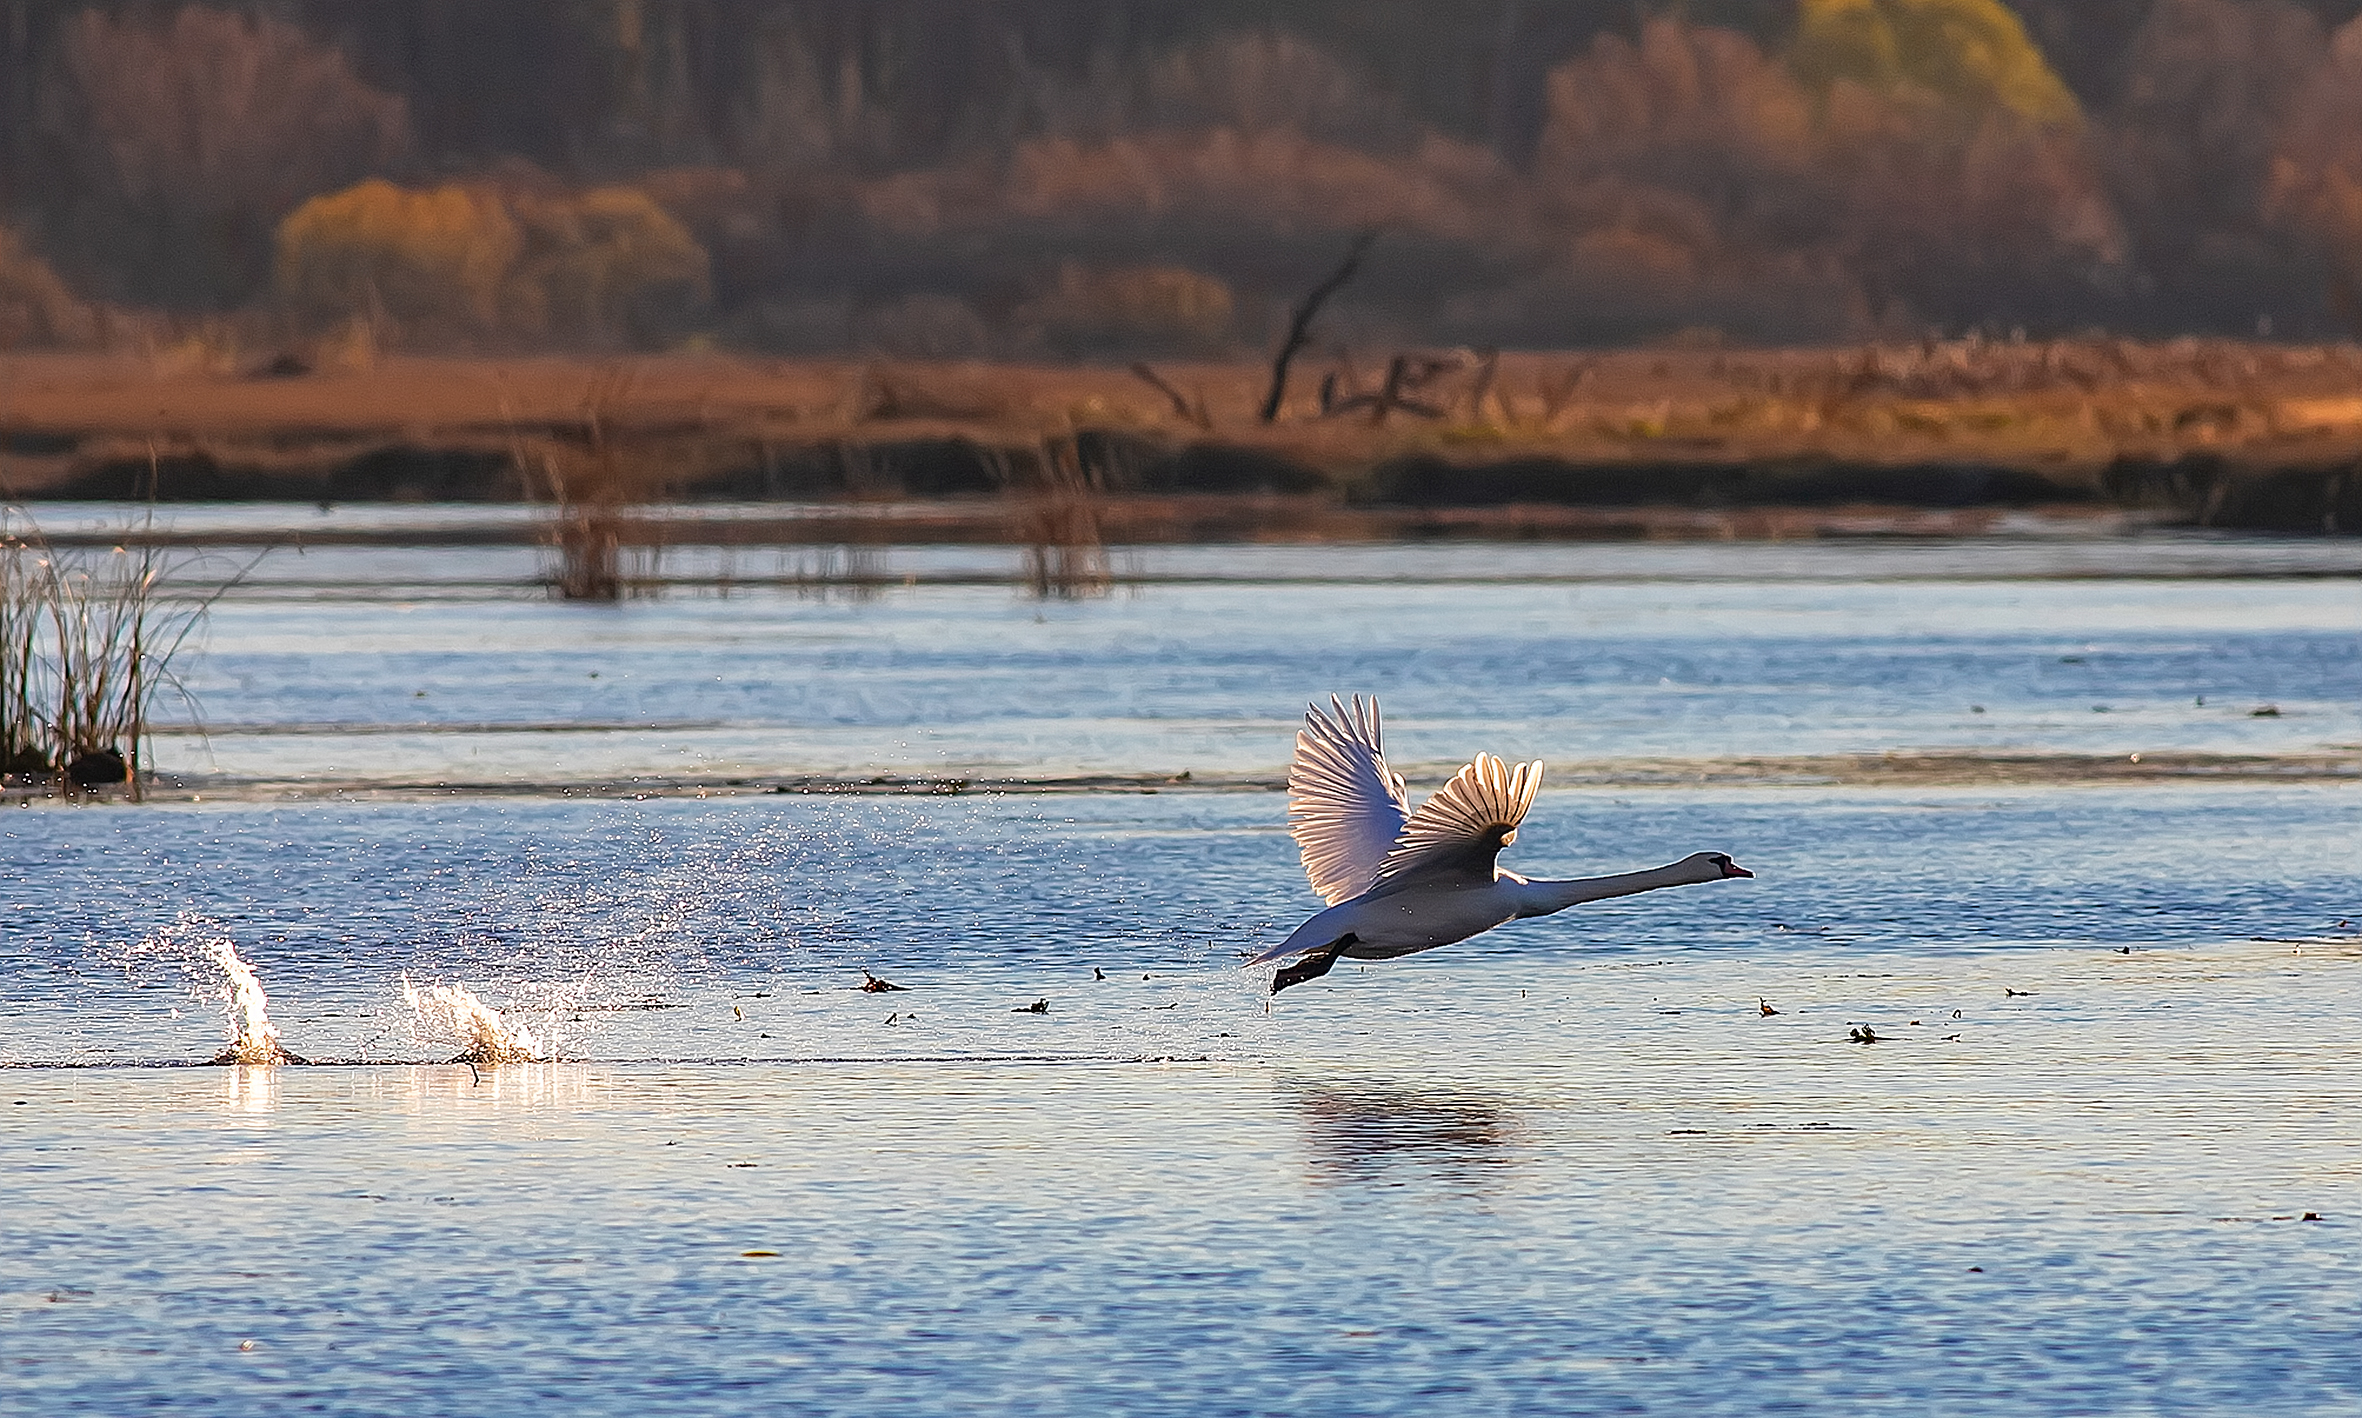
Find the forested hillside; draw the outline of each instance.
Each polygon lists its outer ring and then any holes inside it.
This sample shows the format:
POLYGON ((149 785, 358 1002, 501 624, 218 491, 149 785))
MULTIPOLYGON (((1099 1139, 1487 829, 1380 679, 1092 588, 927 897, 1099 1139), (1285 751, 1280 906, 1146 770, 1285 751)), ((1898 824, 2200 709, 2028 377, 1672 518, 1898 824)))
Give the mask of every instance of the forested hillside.
POLYGON ((306 0, 201 6, 0 0, 0 344, 84 344, 211 314, 320 332, 366 321, 374 339, 422 348, 660 347, 695 338, 748 348, 1087 357, 1130 351, 1219 352, 1266 341, 1276 313, 1365 228, 1382 236, 1339 312, 1342 330, 1435 342, 1558 346, 1649 339, 1813 340, 1966 328, 2325 335, 2362 319, 2362 0, 1426 0, 306 0))

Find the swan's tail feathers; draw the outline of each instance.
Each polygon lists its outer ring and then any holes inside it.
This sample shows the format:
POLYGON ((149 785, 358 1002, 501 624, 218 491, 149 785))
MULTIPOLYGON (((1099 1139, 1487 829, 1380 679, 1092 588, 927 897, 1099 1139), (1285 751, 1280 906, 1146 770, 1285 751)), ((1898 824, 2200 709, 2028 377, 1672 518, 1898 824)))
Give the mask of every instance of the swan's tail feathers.
POLYGON ((1332 712, 1312 704, 1297 738, 1290 772, 1288 818, 1309 881, 1328 905, 1349 899, 1369 889, 1409 817, 1404 783, 1388 768, 1382 753, 1382 724, 1377 701, 1356 695, 1350 705, 1332 695, 1332 712))
POLYGON ((1433 874, 1491 877, 1498 852, 1511 841, 1531 807, 1544 773, 1541 760, 1512 766, 1488 754, 1480 754, 1407 819, 1398 841, 1381 864, 1376 880, 1381 884, 1416 875, 1433 874))

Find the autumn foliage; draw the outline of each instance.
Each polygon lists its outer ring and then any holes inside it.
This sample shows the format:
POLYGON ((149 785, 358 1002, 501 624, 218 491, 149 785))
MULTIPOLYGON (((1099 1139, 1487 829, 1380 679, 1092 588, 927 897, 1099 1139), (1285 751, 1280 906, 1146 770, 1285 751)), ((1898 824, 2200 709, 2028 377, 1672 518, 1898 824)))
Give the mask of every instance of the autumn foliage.
POLYGON ((1972 121, 1997 112, 2036 125, 2067 126, 2081 122, 2080 106, 2028 36, 2019 16, 1997 0, 1800 0, 1797 32, 1789 64, 1799 79, 1823 94, 1845 82, 1891 97, 1919 96, 1972 121))
POLYGON ((1333 343, 1569 344, 1695 336, 1804 341, 1945 330, 2338 332, 2362 267, 2362 30, 2299 0, 1695 0, 1634 5, 1357 7, 1333 0, 1200 7, 909 0, 651 0, 426 7, 423 0, 315 0, 305 6, 33 8, 19 84, 1 98, 0 211, 17 235, 0 282, 0 337, 60 343, 100 338, 99 310, 259 311, 315 329, 358 320, 412 347, 652 347, 689 336, 776 350, 1095 358, 1131 353, 1217 355, 1267 346, 1294 301, 1362 230, 1383 233, 1371 261, 1323 319, 1333 343))
POLYGON ((406 103, 361 81, 342 52, 280 19, 189 5, 156 26, 90 9, 75 15, 58 36, 38 122, 53 155, 58 218, 73 237, 50 246, 104 293, 142 300, 185 300, 202 307, 229 304, 252 292, 268 272, 271 228, 305 198, 402 160, 410 144, 406 103))
POLYGON ((686 229, 646 194, 628 187, 602 187, 580 192, 508 189, 490 183, 454 184, 417 191, 376 179, 311 200, 287 217, 277 232, 276 286, 282 300, 319 319, 358 315, 389 318, 399 331, 426 337, 495 337, 599 346, 655 344, 697 316, 709 295, 708 257, 686 229))

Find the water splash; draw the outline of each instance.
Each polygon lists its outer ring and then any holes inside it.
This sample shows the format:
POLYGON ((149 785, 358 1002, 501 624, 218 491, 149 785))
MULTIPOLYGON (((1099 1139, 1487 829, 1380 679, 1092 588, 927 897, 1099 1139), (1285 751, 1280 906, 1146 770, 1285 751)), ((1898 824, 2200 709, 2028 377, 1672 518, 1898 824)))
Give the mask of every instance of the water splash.
POLYGON ((464 1049, 454 1062, 489 1065, 544 1061, 549 1052, 540 1037, 523 1025, 511 1021, 462 985, 414 985, 405 973, 403 980, 403 997, 415 1015, 414 1038, 456 1040, 464 1049))
POLYGON ((208 1061, 216 1065, 265 1066, 308 1062, 285 1047, 268 1015, 268 996, 253 965, 241 958, 233 941, 218 923, 194 911, 184 911, 174 923, 129 948, 124 964, 136 972, 143 960, 160 959, 181 975, 196 998, 222 1004, 230 1036, 227 1046, 208 1061))
POLYGON ((220 969, 228 990, 234 1036, 227 1047, 210 1061, 218 1065, 257 1065, 298 1064, 306 1062, 282 1046, 277 1031, 268 1018, 268 997, 253 966, 241 959, 228 937, 212 936, 199 942, 203 955, 220 969))

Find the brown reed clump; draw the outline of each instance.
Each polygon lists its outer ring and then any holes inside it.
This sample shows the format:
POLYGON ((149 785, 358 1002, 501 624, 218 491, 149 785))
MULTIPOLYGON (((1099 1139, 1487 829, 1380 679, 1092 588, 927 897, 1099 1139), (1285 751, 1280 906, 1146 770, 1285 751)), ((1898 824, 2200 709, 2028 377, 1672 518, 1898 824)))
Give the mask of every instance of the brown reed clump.
POLYGON ((1074 437, 1046 437, 1039 446, 1031 487, 1011 487, 1016 501, 1013 530, 1026 548, 1026 584, 1033 595, 1045 599, 1075 599, 1104 594, 1113 580, 1099 508, 1104 488, 1100 470, 1086 463, 1074 437))
POLYGON ((155 548, 122 546, 85 553, 52 550, 21 512, 0 513, 0 765, 6 775, 73 797, 121 786, 134 801, 144 798, 150 718, 157 694, 169 689, 186 694, 171 669, 214 600, 238 580, 234 575, 196 598, 164 594, 163 583, 170 569, 155 548))
POLYGON ((673 483, 672 473, 653 459, 631 456, 613 434, 635 377, 628 369, 611 369, 600 376, 583 396, 577 429, 534 450, 517 445, 512 454, 530 493, 554 505, 555 511, 544 530, 544 541, 555 556, 543 579, 563 600, 609 602, 621 600, 632 585, 623 568, 624 533, 633 508, 664 496, 673 483))
POLYGON ((590 457, 569 476, 564 455, 548 451, 541 456, 540 472, 546 495, 557 509, 544 534, 546 545, 555 553, 555 564, 546 571, 544 579, 563 600, 610 601, 621 600, 625 586, 621 565, 621 494, 615 480, 601 476, 606 451, 602 440, 594 443, 590 457))

